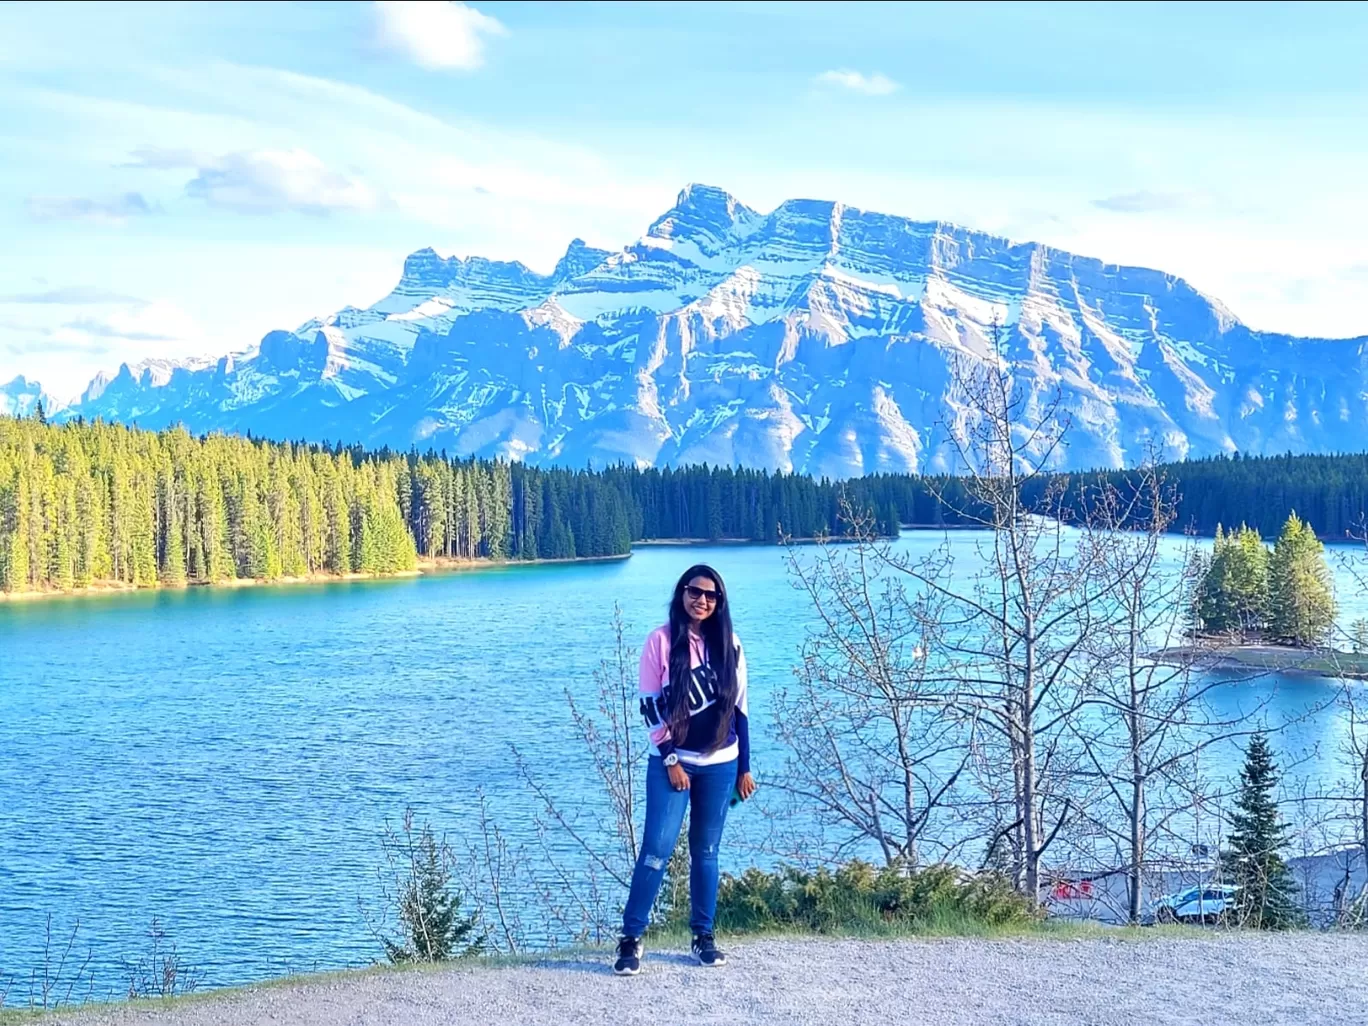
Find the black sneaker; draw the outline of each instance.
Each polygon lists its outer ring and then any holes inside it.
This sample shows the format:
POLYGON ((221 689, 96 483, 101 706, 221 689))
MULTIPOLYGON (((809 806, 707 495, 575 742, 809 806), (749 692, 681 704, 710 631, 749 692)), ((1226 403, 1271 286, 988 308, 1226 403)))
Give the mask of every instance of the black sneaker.
POLYGON ((709 967, 719 967, 726 964, 726 956, 716 945, 714 936, 710 933, 697 935, 693 938, 692 949, 693 955, 702 966, 709 967))
POLYGON ((640 973, 644 948, 641 938, 621 937, 617 949, 617 958, 614 964, 614 974, 621 976, 634 976, 640 973))

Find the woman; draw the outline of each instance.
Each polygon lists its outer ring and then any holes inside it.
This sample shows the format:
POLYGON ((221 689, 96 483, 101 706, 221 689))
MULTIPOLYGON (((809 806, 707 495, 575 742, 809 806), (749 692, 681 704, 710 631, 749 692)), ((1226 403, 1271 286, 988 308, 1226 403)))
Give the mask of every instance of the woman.
POLYGON ((704 564, 687 570, 675 585, 667 622, 647 637, 640 660, 640 706, 652 743, 646 776, 646 818, 640 851, 634 870, 614 970, 620 976, 640 973, 643 950, 642 939, 687 809, 691 812, 689 833, 692 954, 702 966, 720 966, 726 962, 713 937, 713 924, 719 879, 718 849, 727 812, 734 793, 747 801, 757 788, 750 772, 746 668, 740 643, 733 633, 725 588, 719 573, 704 564))

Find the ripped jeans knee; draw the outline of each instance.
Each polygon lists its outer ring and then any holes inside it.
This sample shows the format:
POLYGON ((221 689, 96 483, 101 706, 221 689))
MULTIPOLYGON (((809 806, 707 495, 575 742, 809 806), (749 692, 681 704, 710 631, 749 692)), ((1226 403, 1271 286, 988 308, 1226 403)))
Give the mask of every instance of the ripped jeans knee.
POLYGON ((701 863, 713 862, 717 862, 719 857, 719 845, 716 843, 709 844, 691 845, 690 852, 691 859, 701 863))

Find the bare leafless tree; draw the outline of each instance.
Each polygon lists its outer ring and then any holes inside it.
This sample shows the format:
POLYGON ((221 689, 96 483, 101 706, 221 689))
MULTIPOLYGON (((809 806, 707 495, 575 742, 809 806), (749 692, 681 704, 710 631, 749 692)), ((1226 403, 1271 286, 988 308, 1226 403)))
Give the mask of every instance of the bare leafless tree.
MULTIPOLYGON (((1337 706, 1345 728, 1338 746, 1339 779, 1323 788, 1320 797, 1323 814, 1335 824, 1332 845, 1342 870, 1334 886, 1332 903, 1335 922, 1342 927, 1368 928, 1368 702, 1361 694, 1362 682, 1347 682, 1341 690, 1337 706)), ((1357 551, 1339 553, 1339 565, 1348 575, 1360 593, 1368 591, 1368 524, 1362 524, 1349 534, 1360 546, 1357 551)), ((1363 625, 1361 621, 1347 630, 1336 627, 1336 640, 1354 654, 1344 656, 1349 674, 1361 678, 1364 671, 1363 652, 1363 625)))
POLYGON ((1347 687, 1342 693, 1341 712, 1346 722, 1346 734, 1340 745, 1339 765, 1344 772, 1332 781, 1323 781, 1295 801, 1299 841, 1303 843, 1302 884, 1307 910, 1317 924, 1357 930, 1368 928, 1368 835, 1368 715, 1360 698, 1347 687))
MULTIPOLYGON (((817 624, 805 639, 793 686, 780 690, 774 698, 774 729, 788 752, 784 769, 770 784, 780 806, 768 802, 769 811, 785 819, 831 827, 836 840, 827 857, 838 856, 873 841, 887 864, 917 865, 930 850, 939 859, 949 858, 966 838, 943 828, 940 820, 960 797, 972 749, 973 725, 946 713, 945 697, 927 670, 932 632, 938 629, 937 596, 907 593, 902 581, 886 573, 891 558, 887 542, 876 537, 870 516, 844 503, 843 518, 846 534, 840 545, 824 541, 813 548, 788 547, 790 579, 810 600, 817 624)), ((808 836, 806 856, 817 856, 808 836)))
POLYGON ((1010 366, 999 356, 1001 328, 994 324, 993 351, 984 359, 965 357, 954 360, 952 400, 959 420, 951 436, 966 470, 962 499, 939 496, 960 520, 983 528, 972 559, 958 558, 948 544, 926 557, 891 556, 889 566, 907 577, 914 592, 927 595, 939 623, 927 634, 936 642, 931 665, 950 706, 977 727, 976 766, 986 790, 1007 788, 1009 807, 993 810, 994 831, 988 851, 1005 841, 1010 851, 1009 865, 1018 888, 1035 901, 1041 892, 1041 861, 1076 809, 1075 784, 1079 755, 1069 724, 1084 705, 1093 656, 1086 644, 1109 587, 1092 531, 1074 529, 1079 525, 1061 479, 1045 472, 1055 463, 1069 426, 1056 394, 1045 398, 1016 386, 1010 366))
POLYGON ((474 835, 467 838, 469 877, 486 925, 486 938, 492 949, 514 955, 526 946, 527 940, 520 904, 515 895, 525 889, 527 857, 523 849, 512 846, 503 831, 491 816, 487 797, 482 788, 477 793, 478 816, 474 835))
POLYGON ((1348 687, 1341 694, 1348 727, 1343 749, 1348 771, 1349 813, 1353 823, 1350 835, 1353 839, 1352 851, 1357 855, 1357 863, 1363 874, 1363 879, 1355 890, 1352 880, 1353 859, 1347 860, 1345 879, 1337 895, 1336 906, 1340 922, 1362 927, 1368 924, 1368 705, 1348 687))
MULTIPOLYGON (((86 986, 86 993, 82 1000, 88 1000, 94 986, 94 976, 91 966, 93 951, 88 948, 78 964, 72 958, 80 928, 79 919, 74 923, 64 944, 54 940, 52 916, 46 915, 42 965, 33 969, 30 974, 28 1008, 46 1010, 72 1004, 72 995, 77 987, 86 986)), ((0 1009, 4 1006, 14 982, 11 978, 0 992, 0 1009)))
POLYGON ((1085 708, 1099 650, 1088 644, 1114 585, 1115 568, 1086 517, 1076 517, 1064 480, 1047 472, 1057 461, 1068 426, 1057 399, 1016 387, 1010 366, 1000 358, 1001 328, 994 326, 992 353, 953 360, 949 428, 964 476, 956 493, 936 496, 958 522, 983 528, 966 544, 945 543, 920 555, 860 538, 839 556, 829 549, 792 574, 817 609, 818 631, 806 646, 800 677, 776 726, 797 757, 783 786, 847 829, 849 837, 877 842, 887 859, 916 857, 925 846, 947 852, 976 835, 1010 872, 1021 891, 1038 901, 1042 860, 1081 805, 1084 755, 1073 727, 1085 708), (952 831, 928 830, 937 815, 956 821, 952 831), (976 800, 963 793, 972 778, 976 800))
POLYGON ((1198 755, 1262 727, 1267 693, 1237 716, 1220 716, 1208 700, 1214 690, 1261 674, 1253 670, 1234 678, 1197 666, 1195 651, 1183 644, 1187 613, 1201 567, 1190 537, 1175 554, 1169 532, 1176 513, 1176 496, 1150 457, 1121 485, 1098 481, 1087 506, 1102 579, 1107 585, 1106 602, 1087 641, 1095 674, 1079 714, 1069 726, 1087 761, 1082 775, 1100 781, 1102 801, 1079 810, 1094 825, 1092 836, 1101 849, 1077 854, 1096 857, 1101 869, 1123 871, 1127 881, 1124 915, 1131 924, 1142 921, 1146 873, 1161 866, 1171 870, 1189 865, 1192 851, 1215 846, 1194 844, 1192 829, 1198 807, 1215 798, 1210 781, 1201 774, 1198 755))

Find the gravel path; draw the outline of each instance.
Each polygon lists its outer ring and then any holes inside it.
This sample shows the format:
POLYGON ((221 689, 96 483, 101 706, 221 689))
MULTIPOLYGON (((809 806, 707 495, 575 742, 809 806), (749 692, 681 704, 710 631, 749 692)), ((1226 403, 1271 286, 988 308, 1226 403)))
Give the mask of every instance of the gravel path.
POLYGON ((427 1026, 625 1026, 674 1022, 694 1026, 770 1024, 864 1026, 895 1022, 929 1026, 1112 1026, 1118 1024, 1205 1026, 1306 1026, 1368 1023, 1368 936, 1304 935, 1125 939, 1082 939, 848 941, 762 939, 736 944, 728 967, 705 971, 673 952, 648 953, 646 971, 636 979, 612 978, 605 960, 582 958, 515 966, 357 975, 240 991, 159 1011, 119 1009, 55 1019, 80 1024, 187 1026, 270 1023, 280 1026, 427 1026))

